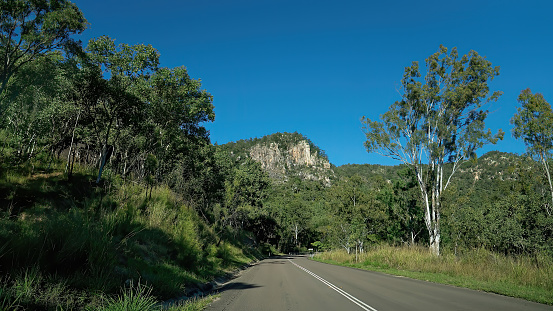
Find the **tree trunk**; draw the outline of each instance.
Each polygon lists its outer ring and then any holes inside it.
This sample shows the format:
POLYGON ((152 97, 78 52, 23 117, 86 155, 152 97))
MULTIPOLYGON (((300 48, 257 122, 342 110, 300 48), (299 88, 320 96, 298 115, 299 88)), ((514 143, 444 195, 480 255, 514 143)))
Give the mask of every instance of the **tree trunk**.
POLYGON ((439 256, 440 245, 439 247, 440 241, 439 214, 439 182, 435 185, 432 186, 431 202, 428 193, 426 189, 426 184, 423 179, 419 170, 415 168, 415 173, 420 187, 422 200, 424 204, 425 208, 425 223, 429 236, 429 247, 431 252, 435 255, 439 256))
POLYGON ((112 122, 111 118, 108 124, 104 139, 102 153, 101 151, 100 162, 100 166, 98 176, 96 182, 97 185, 100 182, 103 170, 106 163, 109 145, 108 145, 111 128, 113 121, 112 122))
POLYGON ((294 227, 294 231, 295 243, 296 248, 298 248, 298 236, 299 232, 298 225, 297 222, 294 227))
POLYGON ((432 210, 430 222, 431 224, 430 247, 431 253, 439 257, 440 253, 440 236, 441 238, 440 229, 440 222, 439 224, 440 216, 440 196, 442 183, 441 182, 441 177, 440 168, 438 168, 438 172, 436 178, 435 184, 433 188, 432 197, 432 210))
POLYGON ((430 250, 433 255, 439 256, 440 254, 440 241, 441 235, 439 230, 439 226, 436 225, 434 228, 430 237, 430 250))
MULTIPOLYGON (((548 165, 546 160, 545 157, 540 154, 541 159, 547 176, 550 190, 550 192, 552 203, 553 205, 553 187, 551 179, 551 177, 548 165)), ((551 216, 551 210, 548 206, 548 204, 546 204, 545 207, 546 207, 546 211, 548 216, 551 216)))
POLYGON ((68 157, 65 171, 68 175, 68 180, 71 178, 72 174, 72 168, 70 164, 71 162, 71 154, 73 150, 74 141, 75 133, 78 122, 80 115, 80 110, 79 112, 76 119, 72 134, 71 142, 68 154, 68 157))
POLYGON ((100 164, 98 176, 96 182, 97 185, 100 182, 103 170, 105 165, 107 152, 107 145, 104 145, 104 146, 101 153, 100 160, 100 164))

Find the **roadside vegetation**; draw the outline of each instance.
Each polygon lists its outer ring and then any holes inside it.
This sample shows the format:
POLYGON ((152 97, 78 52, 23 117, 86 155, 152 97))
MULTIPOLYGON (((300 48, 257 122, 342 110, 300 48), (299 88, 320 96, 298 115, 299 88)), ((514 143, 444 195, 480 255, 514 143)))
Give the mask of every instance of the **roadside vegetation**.
MULTIPOLYGON (((213 280, 256 259, 260 254, 248 245, 250 238, 244 235, 228 236, 222 241, 194 211, 184 205, 167 187, 159 186, 146 195, 146 188, 141 185, 116 179, 107 174, 104 184, 94 185, 95 174, 85 169, 77 169, 71 181, 57 172, 57 167, 48 169, 33 168, 7 169, 4 166, 0 178, 0 192, 9 196, 8 209, 3 211, 0 220, 0 266, 3 276, 0 280, 0 310, 28 310, 35 309, 58 310, 151 310, 145 307, 125 309, 114 306, 120 305, 153 306, 166 299, 177 298, 213 280)), ((189 310, 184 305, 174 310, 189 310)))
POLYGON ((456 255, 452 253, 445 252, 440 256, 432 255, 426 247, 393 247, 385 245, 372 247, 362 254, 349 254, 344 251, 332 251, 319 253, 312 258, 317 261, 408 277, 416 279, 485 291, 524 299, 541 303, 553 305, 553 260, 547 256, 507 256, 481 248, 456 255))
POLYGON ((202 88, 199 80, 192 79, 184 67, 166 68, 159 65, 159 52, 150 45, 117 43, 107 35, 92 39, 84 45, 71 37, 87 29, 88 23, 79 8, 69 1, 0 1, 1 18, 0 74, 0 310, 7 310, 148 310, 165 300, 202 293, 209 282, 261 257, 254 233, 242 230, 246 217, 240 211, 247 206, 258 206, 267 181, 261 169, 253 163, 239 168, 223 154, 217 153, 203 124, 214 120, 212 96, 202 88), (242 192, 242 186, 256 182, 248 193, 242 192))

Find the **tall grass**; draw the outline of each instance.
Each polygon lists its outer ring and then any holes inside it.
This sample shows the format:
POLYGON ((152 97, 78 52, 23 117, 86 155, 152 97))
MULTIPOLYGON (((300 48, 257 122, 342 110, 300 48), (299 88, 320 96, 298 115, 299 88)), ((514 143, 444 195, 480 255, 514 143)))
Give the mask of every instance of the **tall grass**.
POLYGON ((159 310, 156 299, 151 294, 151 288, 139 283, 136 287, 131 284, 131 286, 123 289, 121 295, 112 297, 105 298, 101 306, 88 307, 87 310, 91 311, 95 310, 102 311, 142 311, 159 310))
POLYGON ((553 304, 553 259, 543 255, 527 256, 507 256, 491 252, 485 249, 476 249, 459 256, 447 253, 440 256, 433 256, 426 247, 393 247, 384 245, 375 247, 357 257, 353 254, 348 254, 344 251, 336 251, 321 253, 316 256, 316 260, 406 276, 431 281, 493 292, 549 304, 553 304))
POLYGON ((156 298, 151 295, 152 289, 140 283, 135 286, 132 285, 123 289, 121 295, 103 298, 103 301, 99 305, 86 308, 86 310, 93 311, 159 311, 163 310, 172 311, 199 311, 204 309, 212 300, 211 296, 199 298, 194 298, 165 306, 155 299, 156 298))
MULTIPOLYGON (((165 299, 183 296, 184 292, 199 283, 204 283, 252 259, 235 243, 219 240, 207 224, 192 210, 183 205, 167 187, 159 186, 152 191, 151 198, 145 195, 145 188, 139 184, 122 181, 116 176, 105 175, 106 180, 100 186, 94 183, 95 173, 77 169, 69 182, 64 175, 51 171, 31 172, 27 169, 0 170, 0 231, 0 298, 0 310, 34 309, 49 310, 79 310, 83 308, 113 310, 119 303, 145 307, 145 310, 165 299), (145 287, 126 288, 124 284, 139 281, 145 287), (118 295, 121 287, 126 289, 118 295)), ((184 304, 173 310, 186 310, 199 303, 184 304)))
POLYGON ((78 310, 83 304, 86 294, 70 288, 65 281, 65 280, 51 276, 47 276, 40 271, 37 267, 32 267, 27 269, 17 272, 12 276, 5 276, 0 282, 0 310, 33 310, 37 309, 44 310, 78 310))

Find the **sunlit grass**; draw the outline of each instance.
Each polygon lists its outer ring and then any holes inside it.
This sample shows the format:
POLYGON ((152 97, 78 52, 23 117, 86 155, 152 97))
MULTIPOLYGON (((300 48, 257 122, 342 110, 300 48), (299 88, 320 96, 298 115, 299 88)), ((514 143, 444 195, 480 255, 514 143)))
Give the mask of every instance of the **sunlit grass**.
MULTIPOLYGON (((151 197, 147 196, 144 185, 126 181, 106 173, 102 184, 95 184, 95 170, 77 167, 69 180, 59 165, 54 170, 41 167, 18 167, 0 171, 0 199, 5 205, 0 212, 0 310, 120 310, 122 305, 124 310, 157 310, 163 300, 182 296, 186 290, 207 282, 254 259, 250 254, 245 254, 238 244, 228 240, 219 241, 211 228, 194 211, 183 204, 168 187, 158 186, 153 189, 151 197), (129 281, 144 284, 131 290, 124 285, 129 281)), ((173 306, 171 310, 201 310, 211 300, 198 298, 173 306)))
POLYGON ((200 311, 205 309, 210 303, 214 301, 217 295, 210 295, 203 297, 196 297, 183 301, 174 303, 169 305, 165 310, 172 311, 200 311))
POLYGON ((204 309, 214 300, 214 296, 196 297, 189 299, 168 304, 164 304, 156 299, 151 293, 153 291, 149 287, 139 283, 137 286, 132 285, 127 288, 123 289, 120 295, 102 298, 102 302, 98 305, 90 306, 86 309, 90 311, 94 310, 101 311, 156 311, 160 310, 175 311, 199 311, 204 309))
POLYGON ((545 256, 519 256, 513 257, 494 253, 484 249, 477 249, 459 256, 446 253, 439 256, 433 256, 425 247, 402 247, 378 246, 357 256, 357 261, 355 254, 348 254, 344 251, 335 251, 321 253, 315 256, 315 260, 410 277, 434 282, 487 291, 553 305, 553 260, 545 256))
POLYGON ((88 307, 87 310, 92 311, 92 310, 105 311, 143 311, 158 310, 162 309, 156 304, 158 304, 155 298, 151 294, 151 288, 139 283, 135 286, 131 284, 131 286, 123 289, 121 295, 105 298, 101 306, 88 307))

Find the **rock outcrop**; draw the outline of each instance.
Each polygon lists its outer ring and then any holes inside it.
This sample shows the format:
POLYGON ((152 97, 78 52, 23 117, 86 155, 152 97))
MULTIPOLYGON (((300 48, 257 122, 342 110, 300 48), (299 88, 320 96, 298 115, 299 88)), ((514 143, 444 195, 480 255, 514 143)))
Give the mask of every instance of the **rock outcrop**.
POLYGON ((249 155, 252 159, 260 163, 263 169, 265 169, 273 179, 284 180, 291 176, 297 176, 301 178, 315 180, 322 180, 326 183, 330 183, 330 177, 333 173, 329 162, 326 158, 319 156, 317 151, 312 151, 308 142, 303 140, 296 144, 292 145, 287 148, 281 148, 278 143, 271 143, 267 145, 261 144, 257 144, 250 148, 249 155))
POLYGON ((240 141, 229 147, 232 154, 238 157, 245 156, 261 164, 261 166, 269 175, 274 180, 283 182, 293 177, 298 177, 303 179, 320 180, 330 186, 330 180, 334 175, 331 164, 322 151, 301 134, 295 133, 277 133, 261 138, 257 138, 246 141, 240 141), (241 146, 240 150, 236 149, 241 146))

